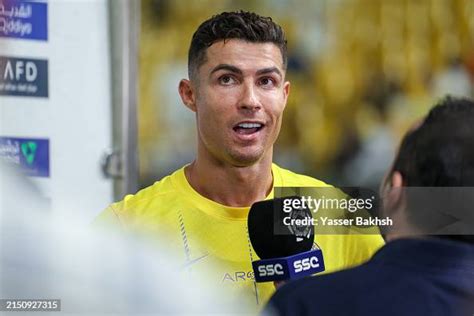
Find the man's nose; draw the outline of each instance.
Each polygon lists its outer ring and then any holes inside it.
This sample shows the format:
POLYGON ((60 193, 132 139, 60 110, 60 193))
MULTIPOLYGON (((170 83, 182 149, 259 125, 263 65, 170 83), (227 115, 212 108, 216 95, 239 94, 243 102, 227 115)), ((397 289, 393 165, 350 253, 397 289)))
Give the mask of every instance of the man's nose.
POLYGON ((252 111, 257 111, 261 109, 261 104, 258 97, 257 93, 256 88, 253 83, 244 83, 241 99, 239 105, 239 109, 243 110, 252 111))

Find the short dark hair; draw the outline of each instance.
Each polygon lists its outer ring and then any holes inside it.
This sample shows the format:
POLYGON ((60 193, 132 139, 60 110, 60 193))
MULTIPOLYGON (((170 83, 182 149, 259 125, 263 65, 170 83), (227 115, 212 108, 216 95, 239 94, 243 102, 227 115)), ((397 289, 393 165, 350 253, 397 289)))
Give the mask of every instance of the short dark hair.
POLYGON ((200 66, 206 62, 206 49, 216 42, 223 40, 238 39, 254 43, 274 43, 280 50, 282 57, 282 61, 285 68, 287 64, 287 41, 284 33, 281 27, 273 21, 271 17, 264 17, 252 12, 238 11, 240 12, 224 12, 213 16, 201 24, 193 35, 188 55, 188 72, 190 79, 194 76, 200 66))
POLYGON ((398 171, 402 174, 407 186, 429 187, 449 187, 474 186, 474 102, 468 99, 454 98, 448 96, 433 108, 428 114, 419 127, 408 133, 404 138, 401 144, 398 155, 394 163, 393 169, 398 171))
MULTIPOLYGON (((461 218, 457 214, 471 214, 474 197, 463 189, 448 189, 448 187, 474 187, 474 101, 467 99, 450 97, 448 96, 437 104, 428 114, 419 126, 408 133, 403 139, 392 169, 401 173, 406 187, 437 187, 433 190, 420 190, 407 188, 406 193, 407 203, 406 208, 409 221, 423 231, 431 234, 443 227, 447 227, 447 223, 454 223, 461 218)), ((439 237, 474 243, 474 235, 471 230, 465 235, 457 235, 452 232, 448 235, 439 235, 439 237)))

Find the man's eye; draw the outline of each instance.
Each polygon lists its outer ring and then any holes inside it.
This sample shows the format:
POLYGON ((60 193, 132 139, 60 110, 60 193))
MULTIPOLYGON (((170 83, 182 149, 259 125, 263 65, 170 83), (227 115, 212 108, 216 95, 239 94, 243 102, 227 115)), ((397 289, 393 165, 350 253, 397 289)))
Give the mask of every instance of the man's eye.
POLYGON ((269 86, 274 86, 276 83, 274 79, 268 77, 264 77, 259 80, 259 84, 262 86, 271 87, 269 86))
POLYGON ((232 76, 226 75, 221 76, 219 79, 218 79, 221 84, 225 85, 229 85, 234 83, 235 81, 235 80, 232 76))

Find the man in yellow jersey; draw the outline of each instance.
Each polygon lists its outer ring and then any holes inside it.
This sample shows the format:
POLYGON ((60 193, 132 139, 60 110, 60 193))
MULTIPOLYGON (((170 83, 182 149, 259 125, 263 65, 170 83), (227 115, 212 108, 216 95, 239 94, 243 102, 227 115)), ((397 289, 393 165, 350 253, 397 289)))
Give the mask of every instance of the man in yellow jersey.
MULTIPOLYGON (((123 201, 113 204, 98 217, 100 223, 117 222, 125 229, 135 231, 146 231, 167 238, 171 246, 177 249, 183 260, 183 267, 197 274, 201 268, 212 266, 213 272, 209 277, 209 282, 232 290, 235 294, 233 299, 243 298, 250 304, 262 306, 275 290, 273 283, 255 284, 251 262, 258 259, 249 242, 247 230, 247 217, 250 206, 256 201, 273 198, 273 187, 329 187, 324 182, 286 170, 272 163, 274 144, 280 131, 282 116, 290 90, 290 84, 285 78, 287 62, 287 43, 282 29, 269 18, 246 12, 226 12, 215 16, 200 25, 192 38, 188 59, 189 79, 180 80, 179 92, 183 102, 196 116, 198 142, 196 160, 136 194, 126 196, 123 201)), ((364 262, 383 244, 380 235, 316 235, 316 241, 324 253, 326 272, 342 269, 364 262)))

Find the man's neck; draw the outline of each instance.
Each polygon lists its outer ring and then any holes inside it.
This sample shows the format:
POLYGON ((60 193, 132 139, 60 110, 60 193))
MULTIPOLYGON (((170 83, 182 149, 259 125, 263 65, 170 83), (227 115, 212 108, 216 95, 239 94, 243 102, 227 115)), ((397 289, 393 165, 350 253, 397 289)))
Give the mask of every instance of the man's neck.
POLYGON ((264 200, 267 195, 271 192, 273 180, 271 168, 272 164, 272 158, 270 154, 270 157, 265 157, 260 161, 248 167, 236 167, 229 164, 221 163, 214 163, 206 159, 196 159, 192 164, 185 168, 185 174, 188 181, 193 188, 201 195, 216 202, 227 206, 236 207, 247 207, 257 201, 264 200))

